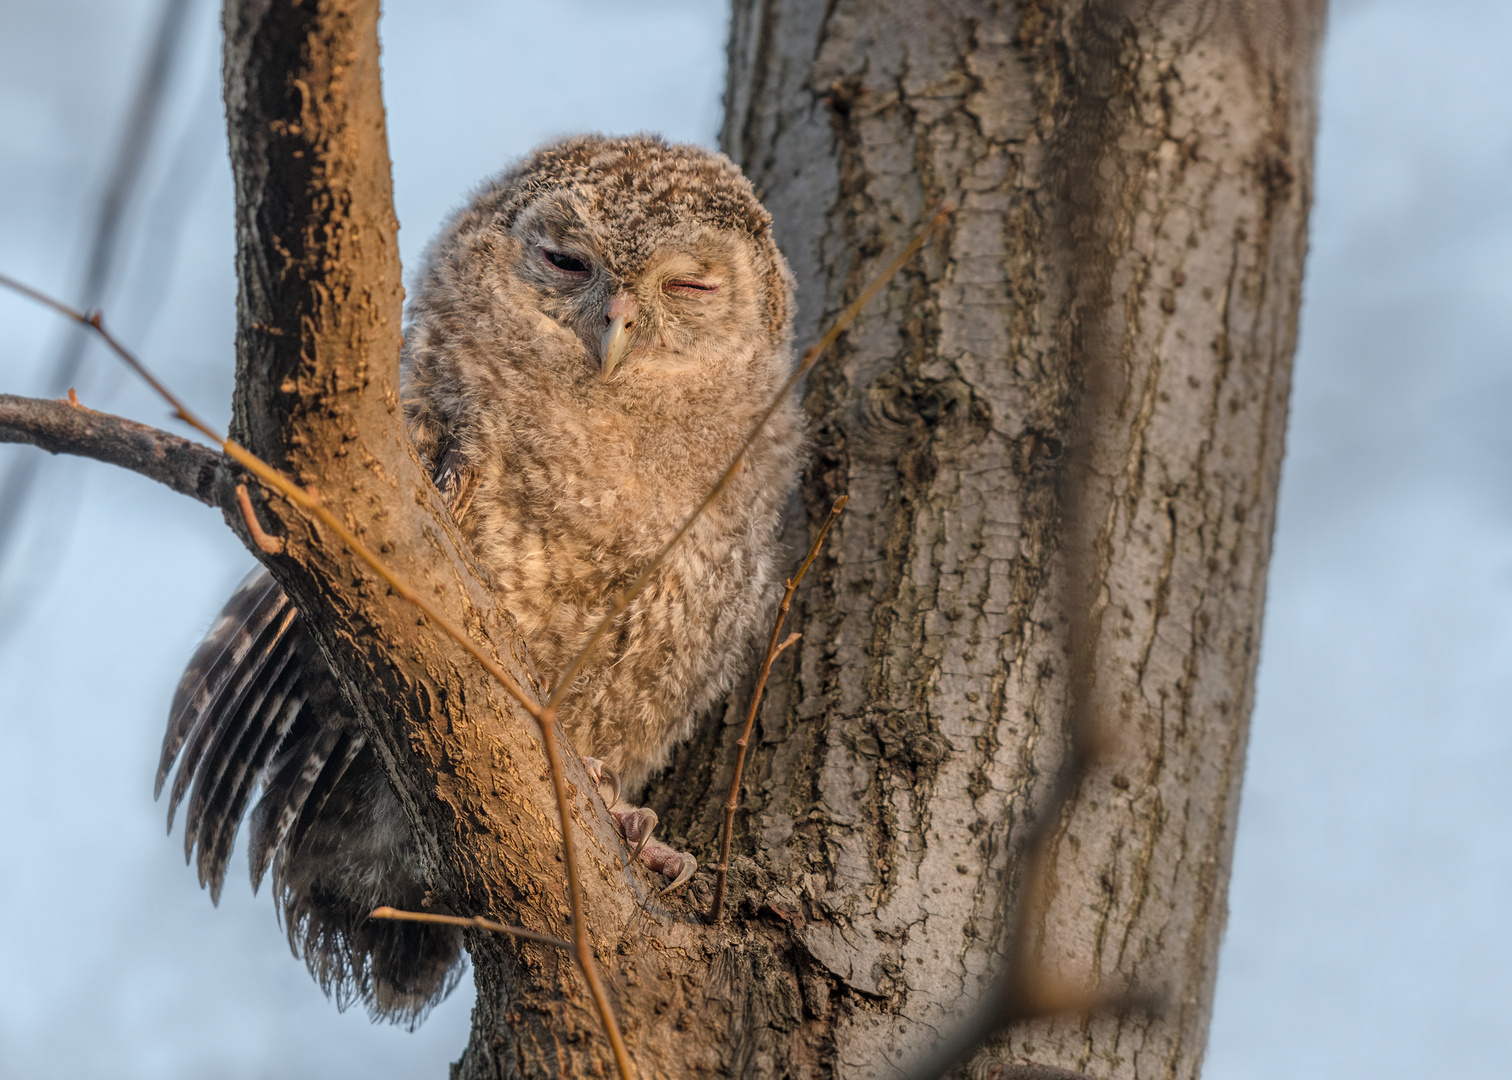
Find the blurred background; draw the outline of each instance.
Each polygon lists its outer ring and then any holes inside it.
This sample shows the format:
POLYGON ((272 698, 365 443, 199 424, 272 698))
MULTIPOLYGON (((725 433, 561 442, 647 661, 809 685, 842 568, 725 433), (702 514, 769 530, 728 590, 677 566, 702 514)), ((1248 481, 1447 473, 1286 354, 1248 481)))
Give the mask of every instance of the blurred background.
MULTIPOLYGON (((1512 9, 1503 0, 1334 0, 1325 54, 1311 250, 1259 682, 1206 1078, 1502 1078, 1512 1052, 1512 723, 1512 358, 1507 327, 1512 307, 1512 9)), ((0 445, 0 485, 28 455, 29 499, 1 494, 0 588, 0 1079, 441 1076, 467 1040, 471 979, 414 1034, 336 1012, 283 947, 270 903, 233 875, 217 911, 198 887, 150 792, 167 704, 184 660, 251 559, 211 511, 123 471, 0 445)), ((113 327, 196 409, 224 426, 230 403, 234 301, 231 191, 218 93, 218 5, 209 0, 0 0, 0 270, 73 301, 100 303, 113 327), (144 70, 159 55, 160 107, 138 108, 144 70), (122 169, 119 145, 135 111, 144 155, 122 169), (118 232, 101 236, 95 222, 107 191, 119 195, 118 232)), ((390 0, 381 30, 402 257, 411 268, 448 210, 480 179, 543 139, 569 130, 652 131, 712 146, 719 121, 727 12, 709 0, 560 0, 557 4, 390 0)), ((0 392, 53 395, 60 363, 87 404, 171 427, 162 405, 52 315, 0 293, 0 392)))

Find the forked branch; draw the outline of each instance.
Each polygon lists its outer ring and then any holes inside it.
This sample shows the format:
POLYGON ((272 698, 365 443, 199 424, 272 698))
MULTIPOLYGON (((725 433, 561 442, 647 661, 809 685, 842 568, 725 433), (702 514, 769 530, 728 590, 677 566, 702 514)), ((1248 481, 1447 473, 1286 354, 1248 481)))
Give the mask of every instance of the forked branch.
MULTIPOLYGON (((402 579, 320 501, 318 494, 302 487, 238 443, 211 428, 188 408, 106 329, 99 313, 86 314, 0 274, 0 283, 95 331, 110 349, 169 404, 177 417, 220 445, 223 453, 336 535, 346 547, 401 596, 465 650, 537 721, 559 816, 573 929, 572 948, 612 1047, 622 1080, 630 1080, 634 1073, 606 991, 597 973, 585 920, 565 777, 555 733, 557 709, 598 640, 649 582, 651 575, 728 485, 741 466, 744 456, 788 395, 863 308, 917 252, 953 210, 949 205, 941 208, 892 263, 868 285, 802 359, 759 418, 718 481, 607 614, 557 684, 549 700, 543 706, 434 605, 402 579)), ((256 546, 267 555, 281 551, 281 542, 265 533, 256 517, 244 485, 239 485, 235 506, 256 546)), ((783 646, 774 642, 762 676, 783 646)), ((728 838, 721 866, 727 868, 728 838)), ((839 513, 841 499, 829 520, 839 513)), ((812 562, 817 546, 803 569, 812 562)), ((790 593, 782 607, 785 615, 790 593)))
MULTIPOLYGON (((320 499, 237 443, 220 434, 195 415, 123 345, 107 331, 99 313, 86 314, 1 274, 0 283, 97 332, 108 347, 167 402, 177 417, 221 445, 222 451, 272 489, 327 527, 398 594, 432 620, 450 638, 465 649, 537 721, 550 772, 559 815, 574 934, 573 951, 589 987, 613 1051, 622 1080, 632 1080, 634 1073, 627 1049, 594 962, 583 915, 582 895, 577 875, 569 807, 564 776, 554 734, 555 708, 543 708, 499 665, 419 592, 405 582, 341 521, 320 503, 320 499)), ((252 519, 247 525, 254 538, 263 531, 253 515, 243 486, 237 510, 252 519)))
MULTIPOLYGON (((520 685, 461 630, 419 593, 408 585, 358 537, 320 503, 318 496, 302 487, 240 445, 212 428, 184 405, 143 363, 105 328, 100 312, 86 314, 0 273, 0 286, 10 288, 89 328, 169 405, 176 417, 220 445, 223 452, 273 490, 333 531, 344 544, 401 596, 438 625, 444 633, 469 652, 533 717, 540 718, 543 709, 520 685)), ((143 425, 133 425, 152 436, 153 442, 176 438, 143 425)), ((122 430, 135 424, 131 421, 110 417, 122 430)), ((72 447, 59 443, 57 452, 73 452, 72 447)), ((82 408, 75 405, 58 402, 61 408, 82 408)), ((109 415, 81 410, 96 418, 109 415)), ((202 500, 218 506, 213 498, 202 500)), ((28 438, 5 441, 34 441, 28 438)))

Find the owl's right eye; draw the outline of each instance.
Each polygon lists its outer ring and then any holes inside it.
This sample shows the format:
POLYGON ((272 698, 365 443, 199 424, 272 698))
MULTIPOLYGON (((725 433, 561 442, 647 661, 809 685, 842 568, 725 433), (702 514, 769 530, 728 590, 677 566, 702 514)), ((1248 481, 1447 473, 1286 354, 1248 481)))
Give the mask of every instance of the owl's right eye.
POLYGON ((563 253, 544 248, 540 250, 544 259, 557 270, 573 276, 586 276, 590 271, 589 265, 583 261, 563 253))

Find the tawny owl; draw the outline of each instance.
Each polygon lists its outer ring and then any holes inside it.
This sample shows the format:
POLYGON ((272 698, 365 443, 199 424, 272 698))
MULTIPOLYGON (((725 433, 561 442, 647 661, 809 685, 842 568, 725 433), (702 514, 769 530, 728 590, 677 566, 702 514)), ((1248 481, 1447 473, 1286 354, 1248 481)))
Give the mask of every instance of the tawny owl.
MULTIPOLYGON (((550 144, 482 188, 431 247, 410 310, 402 357, 408 430, 548 683, 563 671, 610 605, 707 492, 790 371, 791 276, 771 237, 770 219, 739 170, 722 155, 649 137, 581 137, 550 144)), ((409 823, 318 649, 280 588, 261 570, 243 582, 194 656, 173 700, 157 781, 158 791, 177 760, 168 818, 188 795, 185 850, 217 899, 240 820, 259 787, 248 831, 253 888, 269 868, 291 945, 338 1004, 362 999, 374 1015, 414 1024, 456 982, 461 936, 448 928, 366 920, 374 905, 418 908, 425 893, 409 823)), ((560 710, 574 750, 604 760, 633 791, 658 767, 708 704, 732 684, 771 599, 780 508, 793 483, 802 441, 797 409, 787 403, 752 447, 744 467, 596 650, 560 710)))

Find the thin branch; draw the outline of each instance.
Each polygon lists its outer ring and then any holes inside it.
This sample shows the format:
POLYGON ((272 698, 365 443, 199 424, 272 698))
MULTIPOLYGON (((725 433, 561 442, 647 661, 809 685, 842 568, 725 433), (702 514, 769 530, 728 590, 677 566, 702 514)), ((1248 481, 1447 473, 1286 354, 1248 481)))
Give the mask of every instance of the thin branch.
MULTIPOLYGON (((87 308, 100 303, 116 262, 125 208, 135 188, 163 110, 169 77, 184 37, 182 33, 189 7, 188 0, 164 0, 152 45, 118 143, 115 158, 96 213, 80 294, 87 308)), ((28 456, 12 464, 0 482, 0 561, 18 533, 24 509, 37 480, 42 459, 28 456)), ((51 393, 58 395, 74 384, 83 364, 85 335, 75 332, 67 337, 50 369, 51 393)))
POLYGON ((548 701, 550 708, 559 705, 593 649, 610 627, 648 584, 653 573, 702 515, 724 491, 741 467, 745 455, 787 396, 878 292, 915 256, 935 230, 941 226, 955 210, 946 202, 917 233, 903 250, 843 311, 820 340, 810 347, 758 419, 714 486, 667 542, 648 563, 632 584, 620 595, 559 679, 548 701))
POLYGON ((577 870, 574 834, 570 826, 564 774, 555 737, 556 714, 554 705, 549 702, 537 719, 561 820, 563 855, 572 914, 573 946, 575 957, 584 975, 601 1018, 623 1080, 629 1080, 634 1075, 629 1055, 606 992, 597 972, 582 910, 581 890, 577 870))
POLYGON ((53 454, 63 453, 86 457, 128 469, 208 505, 215 506, 214 482, 221 455, 209 447, 122 417, 87 409, 64 400, 47 400, 0 394, 0 442, 29 444, 53 454))
POLYGON ((719 861, 717 868, 714 896, 710 910, 710 920, 717 923, 722 919, 735 812, 738 806, 745 759, 757 712, 772 665, 778 655, 801 636, 796 633, 779 642, 779 638, 797 588, 816 557, 828 533, 847 503, 849 497, 842 495, 837 499, 795 576, 787 581, 756 683, 741 735, 737 742, 737 752, 730 790, 725 809, 719 861))
MULTIPOLYGON (((118 143, 116 157, 98 209, 81 295, 87 308, 100 304, 115 261, 126 207, 137 184, 163 110, 169 79, 182 40, 190 5, 187 0, 164 0, 149 56, 118 143)), ((82 339, 76 337, 51 373, 54 392, 60 393, 75 382, 83 360, 82 339)))
POLYGON ((104 327, 101 313, 97 310, 87 314, 0 272, 0 285, 18 293, 93 331, 101 337, 105 344, 159 395, 174 411, 175 416, 219 444, 223 444, 228 440, 193 414, 127 349, 104 327))
POLYGON ((572 943, 554 936, 502 923, 482 917, 466 917, 420 912, 403 911, 387 906, 380 906, 369 913, 368 918, 438 924, 479 929, 551 946, 570 952, 574 949, 572 943))
POLYGON ((576 862, 570 811, 562 765, 554 734, 555 706, 541 707, 521 686, 461 630, 415 590, 399 578, 373 551, 322 505, 315 494, 304 489, 239 444, 215 431, 184 406, 138 359, 106 330, 99 312, 86 315, 1 273, 0 283, 98 332, 107 345, 167 402, 178 418, 220 444, 225 454, 333 531, 343 543, 403 598, 432 620, 444 633, 473 656, 537 722, 548 764, 559 814, 574 935, 574 955, 589 985, 623 1080, 632 1080, 635 1074, 614 1013, 596 969, 588 939, 576 862))

